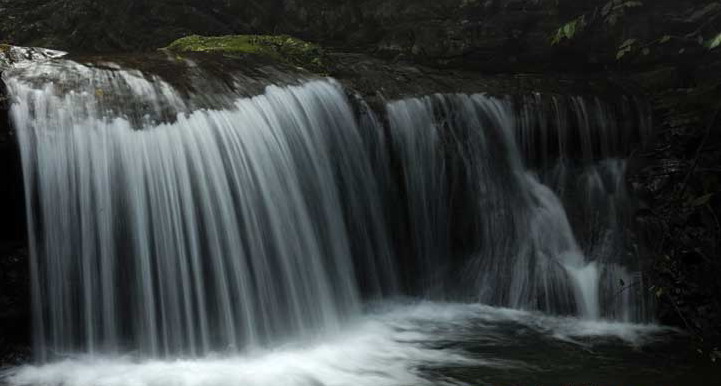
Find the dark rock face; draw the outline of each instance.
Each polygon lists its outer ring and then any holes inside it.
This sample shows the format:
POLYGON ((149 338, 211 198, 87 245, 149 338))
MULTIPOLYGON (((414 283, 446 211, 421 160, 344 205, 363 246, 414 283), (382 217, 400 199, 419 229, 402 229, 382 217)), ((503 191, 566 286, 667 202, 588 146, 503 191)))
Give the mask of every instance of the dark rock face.
MULTIPOLYGON (((418 64, 412 61, 389 61, 364 54, 350 53, 330 53, 329 58, 329 75, 344 84, 348 89, 360 93, 368 102, 377 103, 409 97, 415 97, 438 93, 484 93, 501 96, 512 95, 521 95, 534 92, 541 92, 546 94, 607 96, 617 99, 619 92, 632 95, 635 91, 624 84, 599 73, 581 76, 570 74, 560 74, 550 77, 543 74, 525 73, 485 74, 465 69, 442 69, 418 64)), ((381 105, 378 113, 383 116, 384 109, 381 105)))
POLYGON ((28 262, 27 257, 27 250, 17 244, 0 242, 0 332, 0 365, 18 363, 27 360, 29 354, 31 326, 28 262))
MULTIPOLYGON (((0 163, 3 171, 0 175, 0 210, 3 215, 3 219, 0 223, 0 243, 7 241, 15 242, 24 240, 25 231, 24 226, 24 199, 23 194, 20 158, 13 133, 10 129, 10 125, 7 108, 0 105, 0 163)), ((0 98, 3 98, 4 92, 2 83, 0 81, 0 98)))
POLYGON ((37 60, 43 60, 62 54, 58 52, 39 49, 29 49, 4 45, 0 47, 0 365, 24 362, 29 356, 31 321, 30 308, 29 271, 28 252, 26 240, 25 202, 21 161, 19 151, 9 115, 10 101, 1 74, 12 65, 37 60))
POLYGON ((0 46, 0 166, 2 171, 0 175, 0 213, 2 213, 2 221, 0 221, 0 252, 7 253, 25 243, 25 212, 22 171, 19 151, 9 117, 10 101, 6 91, 6 88, 1 76, 3 72, 12 65, 39 60, 43 60, 62 55, 60 52, 48 50, 6 46, 0 46))
POLYGON ((209 35, 245 34, 288 34, 346 52, 364 52, 394 59, 403 58, 434 66, 501 72, 512 71, 586 71, 615 66, 618 47, 627 37, 655 39, 665 32, 685 36, 684 24, 692 17, 685 14, 690 5, 707 3, 711 0, 657 0, 626 12, 624 22, 613 26, 605 25, 579 37, 577 44, 551 46, 551 37, 561 25, 581 15, 598 13, 607 0, 71 0, 0 0, 0 11, 9 16, 0 26, 0 42, 7 40, 16 44, 52 47, 80 52, 108 52, 150 50, 165 46, 175 39, 192 34, 209 35))
POLYGON ((284 6, 285 19, 282 26, 293 32, 310 34, 309 38, 345 46, 357 47, 388 57, 402 57, 430 64, 444 66, 481 67, 492 69, 508 69, 508 65, 527 62, 528 58, 539 58, 544 54, 547 60, 550 49, 549 33, 566 19, 581 11, 588 1, 516 0, 469 1, 465 0, 403 0, 389 1, 367 0, 354 2, 346 1, 334 6, 328 1, 305 2, 301 1, 288 1, 284 6))
POLYGON ((721 332, 717 329, 721 322, 721 262, 719 258, 721 251, 721 195, 721 129, 721 77, 708 77, 721 71, 721 60, 711 60, 690 66, 672 66, 658 68, 632 76, 650 97, 654 111, 656 138, 633 159, 629 180, 643 204, 637 215, 638 226, 643 232, 653 285, 652 291, 658 297, 659 309, 658 315, 662 322, 682 327, 695 334, 704 351, 713 358, 721 342, 721 332))
MULTIPOLYGON (((597 0, 262 0, 103 0, 28 0, 22 1, 0 0, 0 10, 11 16, 0 27, 0 41, 7 39, 17 44, 43 46, 80 51, 133 51, 161 47, 178 38, 189 34, 218 35, 245 33, 288 34, 347 51, 371 52, 391 58, 401 57, 439 66, 456 66, 505 72, 512 68, 539 71, 545 69, 606 64, 614 58, 616 45, 608 36, 614 31, 606 31, 581 49, 559 50, 549 44, 552 33, 565 22, 602 4, 597 0)), ((646 34, 654 17, 645 17, 633 22, 634 28, 646 34)), ((670 0, 657 0, 655 8, 666 9, 664 4, 677 3, 670 0)))
POLYGON ((0 78, 0 165, 2 165, 2 173, 0 173, 0 208, 3 218, 0 222, 0 250, 7 251, 3 250, 3 245, 9 243, 13 244, 22 243, 25 237, 24 204, 24 196, 22 186, 21 166, 19 153, 9 119, 9 103, 4 84, 0 78))
POLYGON ((25 211, 20 158, 8 117, 8 105, 4 85, 0 79, 0 171, 0 212, 3 216, 0 225, 0 364, 18 363, 23 360, 30 344, 30 330, 31 318, 29 312, 30 301, 27 250, 25 246, 25 211))

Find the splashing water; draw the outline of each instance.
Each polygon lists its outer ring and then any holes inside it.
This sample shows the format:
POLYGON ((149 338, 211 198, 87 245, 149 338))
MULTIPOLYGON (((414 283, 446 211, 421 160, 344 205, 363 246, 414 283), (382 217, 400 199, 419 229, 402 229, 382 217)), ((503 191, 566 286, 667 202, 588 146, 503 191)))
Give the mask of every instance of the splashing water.
POLYGON ((104 386, 217 385, 274 385, 305 386, 318 385, 331 386, 350 385, 373 386, 459 384, 458 380, 437 378, 430 375, 437 369, 463 366, 503 372, 523 373, 537 371, 534 365, 503 351, 503 347, 513 347, 521 330, 529 341, 536 340, 550 349, 559 344, 566 350, 589 348, 588 339, 604 339, 624 345, 640 346, 662 339, 669 331, 659 327, 558 318, 535 313, 476 305, 436 303, 387 304, 380 310, 354 321, 342 332, 327 335, 321 340, 296 341, 272 350, 261 350, 241 356, 209 356, 203 359, 145 360, 140 361, 127 357, 77 357, 38 367, 28 366, 13 370, 4 379, 11 385, 43 384, 48 385, 104 386), (475 353, 467 350, 470 342, 497 348, 497 353, 475 353))

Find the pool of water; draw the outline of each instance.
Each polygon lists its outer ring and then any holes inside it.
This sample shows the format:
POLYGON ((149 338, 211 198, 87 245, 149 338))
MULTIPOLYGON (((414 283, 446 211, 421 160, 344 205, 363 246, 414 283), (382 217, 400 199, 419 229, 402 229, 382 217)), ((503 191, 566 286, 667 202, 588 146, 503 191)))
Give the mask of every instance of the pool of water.
POLYGON ((5 370, 0 376, 0 382, 15 386, 26 385, 99 386, 344 386, 413 386, 436 385, 501 386, 706 386, 718 381, 719 368, 697 354, 686 336, 675 330, 658 326, 582 320, 574 318, 552 317, 537 313, 475 305, 427 303, 381 305, 340 331, 323 333, 316 338, 293 342, 273 349, 253 349, 242 355, 215 355, 199 359, 180 358, 169 360, 142 359, 132 356, 78 356, 39 366, 24 366, 5 370))

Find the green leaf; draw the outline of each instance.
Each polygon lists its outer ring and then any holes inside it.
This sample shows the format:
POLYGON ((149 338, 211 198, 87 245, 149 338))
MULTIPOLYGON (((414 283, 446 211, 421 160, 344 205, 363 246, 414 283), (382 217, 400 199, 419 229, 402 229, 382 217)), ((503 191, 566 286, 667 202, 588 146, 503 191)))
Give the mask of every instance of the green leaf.
POLYGON ((619 48, 623 49, 624 48, 632 46, 637 40, 638 39, 632 38, 631 39, 627 39, 619 48))
POLYGON ((551 45, 555 45, 559 44, 562 39, 562 36, 559 29, 551 41, 551 45))
POLYGON ((617 53, 616 59, 619 60, 625 56, 626 54, 631 52, 632 50, 632 46, 622 46, 618 52, 617 53))
POLYGON ((706 205, 715 194, 716 193, 711 193, 700 197, 692 201, 691 205, 697 207, 695 206, 699 206, 706 205))
POLYGON ((568 23, 563 27, 564 34, 567 39, 572 39, 575 34, 576 30, 576 21, 568 23))
POLYGON ((659 298, 663 295, 664 291, 663 288, 659 288, 657 289, 655 294, 657 298, 659 298))
POLYGON ((585 15, 577 18, 565 24, 559 28, 556 32, 554 37, 552 38, 551 43, 553 45, 559 44, 563 39, 572 40, 577 33, 585 26, 585 15))
POLYGON ((634 37, 623 42, 619 48, 618 53, 617 51, 616 59, 619 60, 625 56, 626 54, 631 52, 633 48, 633 45, 638 41, 634 37))
POLYGON ((712 50, 720 46, 721 44, 721 33, 719 34, 708 42, 708 47, 711 51, 712 50))
POLYGON ((647 48, 643 48, 642 52, 644 56, 648 56, 650 53, 650 49, 646 47, 647 48))
POLYGON ((686 22, 693 23, 701 21, 701 19, 711 16, 710 14, 715 11, 719 8, 719 4, 715 2, 709 4, 705 7, 697 10, 688 18, 687 17, 686 22))
POLYGON ((608 1, 610 2, 606 3, 602 9, 602 16, 607 16, 611 11, 613 7, 614 3, 614 1, 608 1))
POLYGON ((610 26, 614 26, 616 23, 618 18, 614 13, 607 18, 607 22, 610 26))
POLYGON ((666 43, 670 41, 671 40, 671 36, 670 35, 666 35, 664 36, 660 39, 660 43, 666 43))
POLYGON ((622 5, 627 8, 630 8, 639 7, 643 6, 643 2, 639 1, 628 1, 623 4, 622 5))

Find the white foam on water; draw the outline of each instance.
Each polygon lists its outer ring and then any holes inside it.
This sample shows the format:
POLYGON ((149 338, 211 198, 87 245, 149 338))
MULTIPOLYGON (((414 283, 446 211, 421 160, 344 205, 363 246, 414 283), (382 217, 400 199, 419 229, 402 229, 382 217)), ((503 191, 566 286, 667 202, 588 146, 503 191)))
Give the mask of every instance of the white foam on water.
POLYGON ((541 336, 581 345, 593 345, 611 340, 615 340, 630 347, 640 347, 664 339, 669 334, 679 334, 679 330, 669 327, 652 324, 639 324, 602 320, 590 320, 583 317, 553 316, 534 311, 528 311, 506 308, 493 307, 480 304, 442 303, 425 302, 414 306, 407 306, 390 311, 388 315, 395 315, 394 324, 400 328, 411 329, 415 326, 422 325, 426 332, 425 337, 430 340, 448 340, 450 335, 460 342, 470 337, 461 335, 468 333, 473 340, 484 339, 498 341, 506 340, 510 342, 520 338, 513 334, 509 334, 509 330, 527 329, 541 336))
MULTIPOLYGON (((656 338, 665 328, 653 326, 552 317, 536 313, 478 305, 423 302, 409 305, 384 305, 382 311, 366 316, 348 326, 345 330, 315 341, 296 342, 274 349, 231 357, 209 356, 199 359, 147 360, 124 357, 76 357, 45 365, 20 367, 9 370, 2 378, 11 386, 39 385, 92 386, 260 386, 270 385, 299 386, 351 386, 435 385, 452 384, 451 380, 427 379, 419 368, 467 366, 512 369, 532 368, 532 364, 503 359, 487 358, 458 349, 440 348, 434 342, 484 338, 500 342, 504 340, 503 326, 519 326, 536 331, 549 338, 585 344, 583 338, 617 338, 633 345, 645 344, 656 338)), ((516 335, 504 339, 519 339, 516 335)))
POLYGON ((382 317, 363 320, 344 333, 335 335, 323 342, 309 343, 297 343, 266 352, 230 357, 209 357, 201 359, 157 360, 139 361, 129 357, 80 357, 40 366, 27 366, 14 370, 6 379, 12 385, 130 386, 152 386, 185 385, 189 386, 234 385, 252 386, 271 385, 364 385, 373 386, 417 384, 431 384, 419 376, 414 369, 423 363, 442 364, 470 363, 468 358, 449 350, 435 350, 424 348, 414 343, 429 340, 422 331, 400 331, 393 322, 397 314, 382 317))
POLYGON ((569 265, 565 267, 574 283, 577 294, 578 303, 581 309, 581 315, 588 319, 597 320, 600 316, 599 288, 600 272, 597 263, 593 262, 580 266, 569 265))

